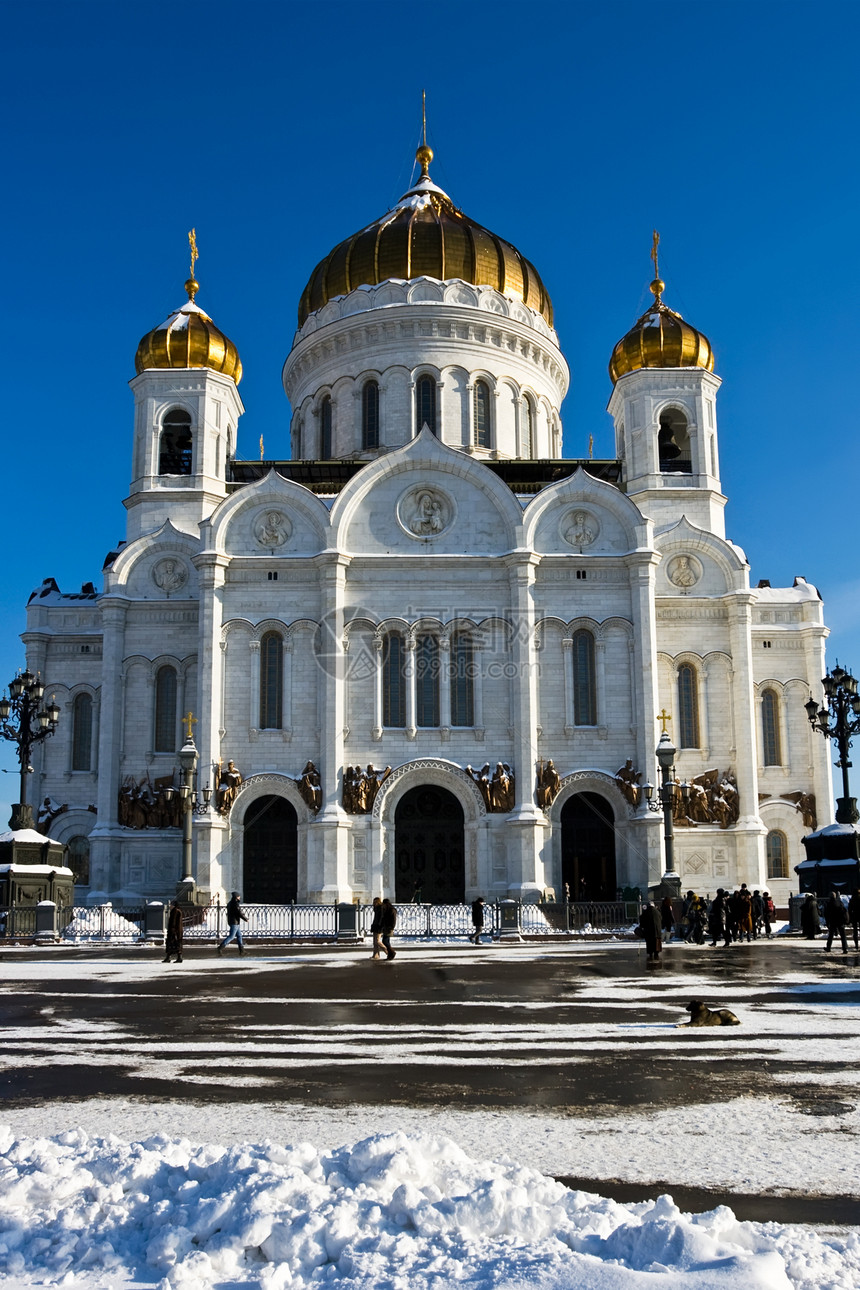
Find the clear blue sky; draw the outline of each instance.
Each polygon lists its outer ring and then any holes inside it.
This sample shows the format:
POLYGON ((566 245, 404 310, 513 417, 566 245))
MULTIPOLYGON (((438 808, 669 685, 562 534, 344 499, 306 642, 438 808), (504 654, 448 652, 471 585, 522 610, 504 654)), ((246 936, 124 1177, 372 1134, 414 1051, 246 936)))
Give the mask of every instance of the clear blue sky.
MULTIPOLYGON (((613 455, 606 366, 613 346, 649 302, 651 228, 659 228, 666 302, 709 335, 722 381, 719 427, 728 534, 750 557, 752 580, 787 586, 799 572, 821 588, 833 633, 829 657, 860 670, 860 575, 857 570, 855 341, 858 300, 858 104, 856 71, 860 6, 752 0, 708 5, 619 3, 379 2, 312 4, 81 0, 58 3, 7 4, 0 94, 6 130, 2 350, 6 365, 5 474, 0 524, 7 557, 1 589, 0 683, 22 665, 26 597, 49 574, 68 592, 99 578, 104 556, 123 534, 131 451, 133 358, 139 337, 183 301, 188 228, 198 230, 200 303, 237 344, 245 369, 238 455, 256 457, 261 433, 269 457, 288 455, 289 410, 279 382, 302 289, 315 263, 338 241, 382 213, 408 184, 420 129, 420 91, 426 86, 433 176, 468 214, 518 246, 538 266, 555 304, 557 329, 573 375, 563 413, 566 454, 613 455)), ((18 786, 6 776, 0 785, 0 828, 18 786)), ((2 745, 0 764, 15 769, 11 744, 2 745)))

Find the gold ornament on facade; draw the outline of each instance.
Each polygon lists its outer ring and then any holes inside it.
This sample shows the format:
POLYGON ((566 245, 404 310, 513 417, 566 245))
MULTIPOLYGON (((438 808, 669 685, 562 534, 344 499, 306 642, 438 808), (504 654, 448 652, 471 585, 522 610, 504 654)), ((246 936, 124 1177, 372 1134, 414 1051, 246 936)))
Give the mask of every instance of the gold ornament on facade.
POLYGON ((209 368, 231 378, 238 386, 242 375, 242 367, 236 347, 195 302, 195 297, 200 288, 193 272, 198 255, 195 230, 189 232, 191 272, 184 285, 188 298, 187 303, 169 315, 165 321, 144 336, 139 343, 135 358, 135 367, 138 374, 151 369, 209 368))
POLYGON ((685 321, 680 314, 666 306, 662 298, 665 285, 659 274, 658 253, 659 233, 654 229, 651 255, 655 276, 649 287, 655 299, 650 308, 639 318, 634 326, 615 346, 609 366, 609 372, 613 385, 623 376, 630 372, 647 368, 678 368, 691 367, 714 371, 714 355, 708 338, 685 321))

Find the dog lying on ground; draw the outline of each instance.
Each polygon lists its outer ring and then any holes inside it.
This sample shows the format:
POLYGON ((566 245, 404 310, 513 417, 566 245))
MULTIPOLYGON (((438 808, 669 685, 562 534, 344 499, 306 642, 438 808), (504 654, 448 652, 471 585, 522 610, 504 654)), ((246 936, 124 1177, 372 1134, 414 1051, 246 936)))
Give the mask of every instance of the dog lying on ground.
POLYGON ((703 1027, 733 1025, 741 1024, 736 1015, 728 1009, 724 1008, 716 1010, 709 1009, 705 1003, 699 1000, 693 1000, 685 1008, 690 1014, 690 1019, 685 1022, 679 1023, 679 1027, 703 1027))

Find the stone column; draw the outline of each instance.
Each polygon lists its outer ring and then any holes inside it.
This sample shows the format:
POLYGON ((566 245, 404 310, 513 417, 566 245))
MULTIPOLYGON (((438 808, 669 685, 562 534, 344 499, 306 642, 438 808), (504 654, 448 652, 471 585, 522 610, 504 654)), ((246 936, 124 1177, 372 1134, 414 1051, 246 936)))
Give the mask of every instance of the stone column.
POLYGON ((739 798, 739 819, 734 829, 736 840, 736 879, 757 886, 765 881, 763 837, 767 834, 758 814, 758 767, 755 689, 754 685, 751 634, 751 608, 755 600, 754 593, 747 590, 732 595, 729 608, 729 632, 732 660, 733 682, 729 701, 733 711, 736 743, 736 775, 739 798))
MULTIPOLYGON (((125 627, 129 602, 113 597, 104 597, 99 603, 103 637, 101 721, 99 731, 98 761, 100 769, 97 800, 97 823, 91 834, 91 889, 110 891, 121 887, 121 839, 123 835, 117 820, 118 798, 121 770, 124 693, 123 666, 125 627)), ((134 750, 135 758, 145 750, 134 750)))
POLYGON ((515 805, 507 820, 508 854, 508 888, 511 895, 526 897, 542 889, 545 884, 541 855, 545 833, 545 817, 535 804, 533 790, 538 748, 537 660, 535 638, 534 584, 539 557, 531 552, 518 552, 507 559, 514 631, 511 653, 517 676, 513 683, 513 737, 516 796, 515 805))
MULTIPOLYGON (((222 709, 224 652, 221 648, 223 617, 223 594, 228 558, 224 555, 208 552, 193 559, 198 572, 200 595, 198 630, 198 690, 196 695, 187 694, 188 705, 194 704, 197 722, 195 733, 198 751, 197 780, 198 795, 207 784, 212 790, 212 803, 216 800, 217 785, 214 767, 221 757, 221 729, 224 725, 224 714, 222 709)), ((193 817, 196 858, 194 870, 200 900, 208 899, 210 892, 221 885, 220 853, 226 837, 226 821, 210 807, 210 811, 193 817)), ((239 770, 245 774, 249 768, 240 766, 239 770)))
POLYGON ((411 633, 405 637, 404 672, 404 678, 406 689, 406 734, 408 739, 415 739, 417 734, 416 715, 416 639, 411 633))
POLYGON ((451 717, 450 696, 450 637, 446 632, 439 636, 438 647, 439 687, 439 720, 441 737, 446 740, 450 734, 451 717))
MULTIPOLYGON (((656 569, 659 558, 656 553, 650 552, 644 555, 630 556, 627 561, 630 572, 630 593, 634 648, 632 659, 634 669, 631 684, 634 706, 634 726, 636 731, 635 768, 643 773, 643 782, 657 782, 655 754, 659 733, 657 723, 658 701, 655 593, 656 569)), ((636 864, 631 861, 629 880, 640 886, 658 884, 664 869, 660 815, 647 812, 643 803, 631 839, 635 848, 636 864)))
POLYGON ((320 617, 330 625, 328 635, 333 645, 326 653, 319 689, 321 741, 321 766, 322 807, 318 817, 309 830, 309 899, 327 903, 351 899, 348 847, 350 820, 341 803, 344 756, 346 657, 343 647, 345 586, 349 557, 337 552, 328 551, 315 558, 320 580, 320 617))

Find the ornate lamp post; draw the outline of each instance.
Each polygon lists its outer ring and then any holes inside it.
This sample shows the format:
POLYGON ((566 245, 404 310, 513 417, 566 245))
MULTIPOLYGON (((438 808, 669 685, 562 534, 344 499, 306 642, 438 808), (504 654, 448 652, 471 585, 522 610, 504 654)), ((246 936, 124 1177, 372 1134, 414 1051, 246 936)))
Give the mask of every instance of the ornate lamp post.
POLYGON ((20 766, 20 801, 13 805, 9 825, 12 830, 31 829, 35 827, 32 806, 27 803, 27 775, 32 772, 30 753, 34 746, 55 733, 61 711, 53 698, 49 705, 43 706, 45 687, 40 678, 27 671, 18 674, 9 685, 9 697, 0 698, 0 737, 17 744, 17 753, 20 766))
POLYGON ((673 890, 676 895, 680 893, 681 880, 674 868, 674 809, 679 792, 685 804, 689 799, 690 791, 689 784, 685 782, 679 786, 675 783, 673 775, 676 749, 672 743, 665 728, 665 723, 670 719, 664 710, 659 719, 663 721, 663 730, 655 753, 662 774, 658 802, 652 802, 654 787, 649 782, 642 786, 648 809, 654 812, 662 811, 664 819, 664 835, 665 869, 661 884, 673 890))
POLYGON ((208 812, 212 793, 209 785, 202 790, 202 802, 195 797, 195 776, 198 760, 198 752, 191 734, 191 727, 195 720, 190 711, 182 721, 187 725, 186 741, 178 753, 180 768, 180 784, 177 791, 169 787, 166 791, 167 800, 172 801, 174 792, 178 791, 181 800, 183 837, 182 844, 182 874, 178 887, 178 895, 193 901, 195 882, 192 870, 192 820, 195 812, 200 814, 208 812))
POLYGON ((855 798, 850 797, 848 771, 852 764, 848 757, 853 737, 860 731, 860 697, 857 680, 838 664, 822 679, 826 701, 820 707, 811 695, 805 707, 811 726, 825 737, 836 740, 840 757, 835 763, 842 771, 843 796, 837 799, 836 822, 843 824, 856 824, 860 819, 855 798))

